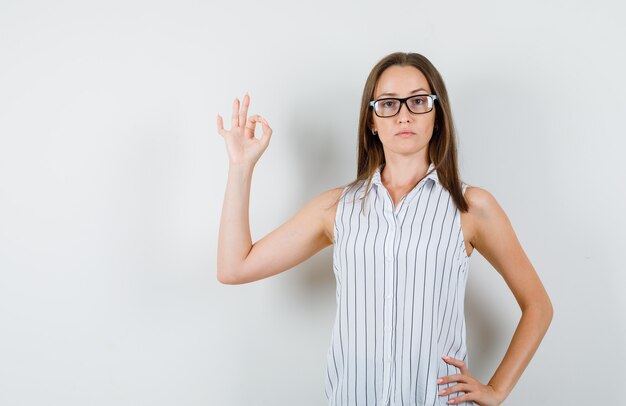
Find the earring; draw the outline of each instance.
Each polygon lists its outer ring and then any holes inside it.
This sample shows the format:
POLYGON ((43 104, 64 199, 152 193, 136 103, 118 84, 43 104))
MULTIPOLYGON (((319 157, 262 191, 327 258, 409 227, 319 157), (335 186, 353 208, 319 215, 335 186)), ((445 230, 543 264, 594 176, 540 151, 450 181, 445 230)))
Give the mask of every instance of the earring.
POLYGON ((377 135, 377 133, 375 129, 372 129, 372 131, 373 135, 377 135))

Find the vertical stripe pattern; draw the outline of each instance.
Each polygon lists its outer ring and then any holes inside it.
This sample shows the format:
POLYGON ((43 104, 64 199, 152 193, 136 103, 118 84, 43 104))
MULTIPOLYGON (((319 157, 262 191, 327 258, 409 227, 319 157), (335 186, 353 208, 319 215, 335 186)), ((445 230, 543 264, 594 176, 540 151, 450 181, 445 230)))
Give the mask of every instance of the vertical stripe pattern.
MULTIPOLYGON (((365 182, 343 192, 337 208, 334 227, 333 268, 336 279, 337 310, 327 357, 325 392, 330 406, 362 405, 401 406, 415 405, 424 406, 447 405, 447 400, 464 392, 441 397, 437 393, 446 386, 435 383, 438 377, 459 373, 459 369, 444 362, 440 357, 447 355, 468 362, 464 313, 464 296, 469 259, 466 254, 459 211, 454 204, 448 191, 440 184, 432 162, 426 176, 395 205, 381 181, 379 167, 374 174, 364 209, 361 205, 365 190, 365 182)), ((463 193, 467 186, 463 182, 463 193)), ((474 405, 466 402, 461 405, 474 405)))

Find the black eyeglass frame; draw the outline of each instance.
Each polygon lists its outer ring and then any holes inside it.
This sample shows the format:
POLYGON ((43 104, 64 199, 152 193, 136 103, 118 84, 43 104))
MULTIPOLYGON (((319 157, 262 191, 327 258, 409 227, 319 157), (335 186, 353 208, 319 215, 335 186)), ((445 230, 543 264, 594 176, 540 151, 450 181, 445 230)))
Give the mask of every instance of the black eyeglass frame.
POLYGON ((370 101, 369 105, 373 110, 376 115, 381 118, 388 118, 393 117, 399 113, 402 107, 402 104, 405 104, 407 108, 411 113, 416 114, 425 114, 430 112, 434 109, 435 100, 437 100, 437 96, 433 94, 419 94, 403 98, 384 98, 370 101), (381 116, 376 112, 375 104, 387 100, 394 100, 400 102, 400 106, 395 114, 388 116, 381 116), (424 112, 416 112, 412 111, 407 102, 408 100, 417 97, 421 96, 425 96, 429 97, 432 101, 431 107, 428 111, 424 112))

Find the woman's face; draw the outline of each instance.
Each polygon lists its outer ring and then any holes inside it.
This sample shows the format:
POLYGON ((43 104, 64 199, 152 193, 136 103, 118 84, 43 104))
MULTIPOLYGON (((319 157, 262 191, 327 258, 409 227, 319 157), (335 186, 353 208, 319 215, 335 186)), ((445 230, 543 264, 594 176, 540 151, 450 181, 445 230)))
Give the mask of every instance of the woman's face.
MULTIPOLYGON (((430 112, 422 114, 414 114, 408 110, 406 104, 402 104, 401 108, 398 114, 392 117, 384 118, 378 117, 372 110, 373 124, 373 129, 378 135, 383 145, 386 157, 391 152, 403 155, 410 155, 415 154, 422 150, 427 154, 427 146, 432 136, 435 119, 435 106, 430 112)), ((407 66, 393 65, 385 70, 380 76, 374 91, 374 100, 388 97, 403 98, 418 94, 432 94, 427 80, 423 73, 413 66, 407 66)))

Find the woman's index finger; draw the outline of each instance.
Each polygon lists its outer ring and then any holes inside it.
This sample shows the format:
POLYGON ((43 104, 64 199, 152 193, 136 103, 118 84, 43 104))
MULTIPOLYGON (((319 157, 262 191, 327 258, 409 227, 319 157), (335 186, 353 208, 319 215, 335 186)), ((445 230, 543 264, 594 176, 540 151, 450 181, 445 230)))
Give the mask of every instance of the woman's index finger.
POLYGON ((239 126, 239 107, 240 103, 238 98, 236 98, 233 103, 232 111, 231 126, 231 130, 234 128, 239 126))

